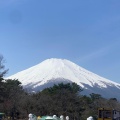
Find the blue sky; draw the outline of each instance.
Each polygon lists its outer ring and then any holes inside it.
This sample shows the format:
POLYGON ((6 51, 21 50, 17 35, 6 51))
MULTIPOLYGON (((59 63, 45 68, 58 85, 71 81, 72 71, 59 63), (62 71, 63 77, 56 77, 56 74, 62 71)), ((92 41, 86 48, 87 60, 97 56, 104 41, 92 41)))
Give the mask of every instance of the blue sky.
POLYGON ((6 68, 9 68, 9 73, 5 76, 9 76, 23 70, 33 66, 41 62, 46 59, 51 58, 60 58, 67 59, 79 65, 84 68, 104 77, 116 82, 120 83, 120 76, 119 72, 120 68, 120 15, 120 0, 0 0, 0 54, 2 54, 6 62, 5 63, 6 68))

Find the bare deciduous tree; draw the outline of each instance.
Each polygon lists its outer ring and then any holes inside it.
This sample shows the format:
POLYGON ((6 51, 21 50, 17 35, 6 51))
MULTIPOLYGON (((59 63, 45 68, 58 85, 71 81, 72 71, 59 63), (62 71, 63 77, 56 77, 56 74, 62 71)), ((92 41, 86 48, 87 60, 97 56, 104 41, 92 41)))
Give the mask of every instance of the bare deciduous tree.
POLYGON ((8 71, 8 69, 5 69, 4 63, 5 61, 2 55, 0 55, 0 79, 1 81, 3 77, 8 71))

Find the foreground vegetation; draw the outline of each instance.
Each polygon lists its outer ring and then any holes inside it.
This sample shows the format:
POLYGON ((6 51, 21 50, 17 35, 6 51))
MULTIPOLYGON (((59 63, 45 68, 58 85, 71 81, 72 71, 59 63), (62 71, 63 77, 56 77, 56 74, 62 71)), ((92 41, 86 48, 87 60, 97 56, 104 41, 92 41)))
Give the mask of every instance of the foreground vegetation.
POLYGON ((4 78, 3 78, 7 71, 3 69, 4 67, 2 63, 2 57, 0 60, 0 108, 0 112, 4 112, 7 116, 11 116, 16 118, 19 119, 27 118, 29 113, 33 113, 38 116, 48 115, 52 115, 56 114, 58 116, 62 115, 66 116, 68 115, 69 116, 71 120, 85 120, 89 116, 93 116, 95 120, 97 117, 97 112, 98 108, 104 107, 105 108, 110 108, 120 110, 120 105, 119 100, 118 102, 116 98, 106 99, 101 96, 102 95, 92 93, 88 96, 82 95, 81 96, 82 90, 78 85, 74 83, 70 84, 71 83, 65 84, 61 83, 52 87, 44 89, 45 90, 35 93, 29 93, 25 90, 23 88, 18 80, 4 80, 4 78))

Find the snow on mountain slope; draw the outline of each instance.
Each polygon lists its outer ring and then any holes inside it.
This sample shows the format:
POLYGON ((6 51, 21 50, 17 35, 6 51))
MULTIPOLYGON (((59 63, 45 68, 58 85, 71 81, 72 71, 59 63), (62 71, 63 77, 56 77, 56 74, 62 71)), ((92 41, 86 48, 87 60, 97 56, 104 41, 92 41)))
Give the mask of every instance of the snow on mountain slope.
MULTIPOLYGON (((45 86, 42 88, 47 87, 48 87, 48 84, 51 85, 49 84, 53 85, 54 83, 58 83, 62 81, 63 82, 74 82, 81 86, 82 88, 87 89, 95 88, 96 87, 98 89, 103 89, 111 87, 113 88, 114 87, 118 90, 120 90, 120 84, 114 82, 104 78, 85 69, 68 60, 64 59, 60 59, 52 58, 44 61, 37 65, 30 68, 17 73, 7 78, 8 79, 19 79, 17 80, 21 81, 22 85, 26 87, 31 87, 33 90, 37 88, 38 91, 40 87, 45 86)), ((94 90, 91 91, 94 92, 94 90)))

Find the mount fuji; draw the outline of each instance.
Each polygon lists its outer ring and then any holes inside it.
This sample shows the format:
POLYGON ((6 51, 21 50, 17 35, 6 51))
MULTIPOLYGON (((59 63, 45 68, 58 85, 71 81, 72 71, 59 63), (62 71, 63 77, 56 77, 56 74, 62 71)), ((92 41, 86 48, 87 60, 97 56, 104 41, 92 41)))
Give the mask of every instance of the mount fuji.
POLYGON ((101 94, 103 97, 108 98, 115 98, 120 99, 119 92, 120 94, 120 84, 107 79, 100 76, 81 67, 74 63, 70 61, 65 59, 60 59, 52 58, 44 61, 39 64, 22 71, 19 72, 13 75, 6 78, 7 79, 17 79, 22 83, 23 87, 28 89, 31 91, 40 91, 44 89, 45 88, 53 86, 55 84, 62 83, 60 82, 66 83, 70 83, 74 82, 80 86, 80 87, 84 90, 80 93, 83 94, 89 95, 91 93, 101 94))

